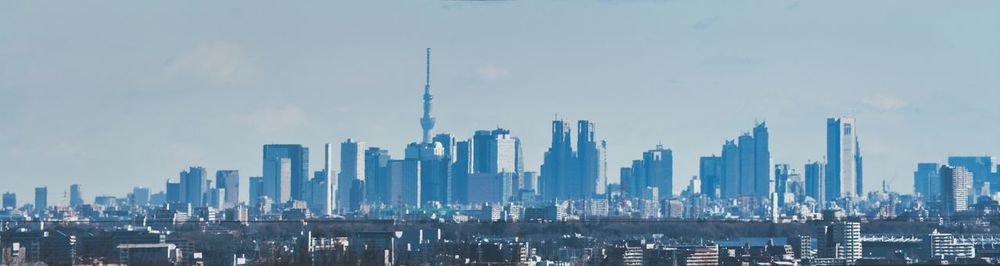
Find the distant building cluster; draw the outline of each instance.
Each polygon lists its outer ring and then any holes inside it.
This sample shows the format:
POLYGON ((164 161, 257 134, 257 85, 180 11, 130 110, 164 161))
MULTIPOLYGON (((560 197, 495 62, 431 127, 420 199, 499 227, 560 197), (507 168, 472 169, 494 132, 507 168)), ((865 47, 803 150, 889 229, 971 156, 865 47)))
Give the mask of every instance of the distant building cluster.
POLYGON ((350 138, 339 144, 339 172, 334 170, 334 145, 323 145, 323 163, 310 165, 310 148, 299 144, 263 144, 260 176, 243 177, 236 169, 211 171, 201 166, 192 166, 166 181, 164 190, 136 187, 124 197, 96 194, 88 204, 82 185, 72 184, 60 203, 51 204, 48 186, 35 188, 33 202, 19 202, 15 193, 2 193, 0 237, 5 265, 39 261, 58 264, 97 262, 136 264, 211 264, 282 263, 391 265, 398 264, 511 264, 550 265, 554 262, 578 265, 740 265, 760 263, 826 265, 873 263, 950 262, 977 262, 1000 254, 992 234, 953 234, 951 229, 989 227, 1000 218, 1000 174, 996 158, 988 156, 951 156, 946 163, 930 162, 916 164, 913 194, 890 192, 887 186, 865 193, 861 149, 856 121, 851 117, 827 118, 826 155, 798 169, 771 156, 768 127, 760 121, 751 130, 723 143, 719 154, 699 157, 699 173, 675 194, 673 151, 659 144, 639 155, 629 165, 619 168, 620 183, 608 183, 607 141, 598 137, 595 122, 579 119, 574 127, 562 118, 551 122, 551 142, 538 172, 525 169, 522 140, 505 128, 478 130, 466 136, 432 132, 437 120, 431 116, 430 53, 427 49, 427 78, 423 93, 422 138, 406 145, 402 158, 393 158, 388 150, 350 138), (363 230, 333 234, 314 234, 310 230, 295 229, 299 235, 256 240, 254 250, 195 250, 193 242, 209 240, 177 237, 195 226, 204 231, 254 233, 267 229, 259 224, 293 222, 306 223, 332 221, 395 222, 442 224, 534 224, 615 223, 699 221, 809 225, 808 233, 773 236, 765 243, 725 244, 726 239, 680 240, 648 233, 611 237, 565 234, 549 241, 524 239, 516 235, 478 234, 448 239, 438 230, 409 231, 363 230), (877 220, 936 225, 935 230, 906 235, 862 235, 861 226, 877 220), (100 233, 91 233, 74 227, 106 222, 128 226, 96 226, 100 233), (64 223, 61 229, 44 228, 46 223, 64 223), (243 185, 250 193, 241 201, 243 185), (213 255, 226 258, 212 261, 213 255))

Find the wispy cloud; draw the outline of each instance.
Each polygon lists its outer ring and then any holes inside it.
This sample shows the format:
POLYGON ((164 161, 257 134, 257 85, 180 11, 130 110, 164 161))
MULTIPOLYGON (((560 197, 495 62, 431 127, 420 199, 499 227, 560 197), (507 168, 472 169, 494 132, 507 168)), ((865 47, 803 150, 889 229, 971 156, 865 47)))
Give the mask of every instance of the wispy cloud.
POLYGON ((881 94, 874 95, 869 95, 862 97, 861 101, 863 105, 872 108, 883 111, 892 111, 897 110, 906 106, 905 102, 898 98, 893 96, 881 94))
POLYGON ((273 133, 282 130, 294 129, 306 123, 306 113, 299 108, 294 106, 280 106, 278 107, 268 107, 253 112, 243 117, 243 121, 251 126, 257 131, 261 133, 273 133))
POLYGON ((703 63, 709 65, 751 65, 756 64, 761 62, 753 58, 743 56, 735 55, 720 55, 706 58, 703 63))
POLYGON ((714 16, 697 21, 694 25, 691 26, 692 29, 700 31, 709 29, 720 21, 720 17, 718 16, 714 16))
POLYGON ((479 77, 485 80, 492 80, 508 75, 509 71, 507 69, 498 67, 492 64, 490 64, 477 68, 476 72, 478 73, 479 77))
POLYGON ((245 80, 251 77, 254 72, 254 67, 248 59, 241 47, 227 43, 209 43, 197 47, 183 54, 168 61, 166 65, 165 70, 168 75, 187 75, 210 80, 216 82, 229 82, 245 80))

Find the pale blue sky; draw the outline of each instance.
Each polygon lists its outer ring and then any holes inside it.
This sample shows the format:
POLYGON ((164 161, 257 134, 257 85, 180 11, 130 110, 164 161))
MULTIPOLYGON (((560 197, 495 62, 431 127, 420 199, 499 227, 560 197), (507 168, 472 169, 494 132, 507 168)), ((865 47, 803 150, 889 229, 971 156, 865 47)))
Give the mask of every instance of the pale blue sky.
POLYGON ((122 196, 137 184, 161 190, 165 181, 190 165, 240 170, 243 179, 260 173, 262 143, 301 143, 312 148, 312 169, 319 169, 322 143, 354 138, 389 149, 397 157, 406 143, 418 139, 424 47, 433 47, 432 83, 438 131, 470 137, 474 130, 502 126, 523 139, 528 170, 537 170, 549 141, 550 121, 556 113, 569 120, 589 119, 598 124, 598 136, 609 141, 608 161, 610 178, 617 181, 617 169, 660 142, 675 151, 675 193, 697 172, 697 157, 719 153, 723 141, 751 128, 755 120, 766 120, 770 128, 772 157, 801 170, 805 161, 823 159, 826 117, 855 115, 865 161, 866 190, 876 189, 884 178, 897 191, 912 192, 912 173, 918 161, 943 161, 950 154, 997 154, 1000 148, 1000 1, 630 1, 302 1, 284 2, 262 1, 0 1, 0 168, 4 169, 1 190, 17 192, 21 203, 30 202, 32 186, 49 185, 50 203, 63 203, 61 195, 73 181, 83 184, 88 202, 98 193, 122 196))

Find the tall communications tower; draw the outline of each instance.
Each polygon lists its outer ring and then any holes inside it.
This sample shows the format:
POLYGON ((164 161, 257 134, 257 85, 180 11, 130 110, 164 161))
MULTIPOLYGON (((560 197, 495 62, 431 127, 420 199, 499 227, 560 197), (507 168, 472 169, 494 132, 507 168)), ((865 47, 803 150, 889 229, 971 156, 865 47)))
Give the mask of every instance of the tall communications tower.
POLYGON ((430 48, 426 48, 426 78, 423 99, 423 115, 420 120, 423 135, 422 136, 422 144, 426 144, 430 143, 430 136, 436 120, 430 116, 432 95, 430 93, 430 48))

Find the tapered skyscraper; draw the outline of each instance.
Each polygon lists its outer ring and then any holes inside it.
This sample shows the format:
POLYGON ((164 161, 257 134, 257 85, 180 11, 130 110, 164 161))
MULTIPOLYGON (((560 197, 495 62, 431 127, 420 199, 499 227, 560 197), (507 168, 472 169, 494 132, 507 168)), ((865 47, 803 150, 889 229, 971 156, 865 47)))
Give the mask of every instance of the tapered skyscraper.
POLYGON ((827 155, 825 196, 828 201, 835 200, 846 197, 853 197, 860 196, 862 182, 860 172, 861 157, 859 151, 859 147, 857 140, 855 121, 853 118, 844 117, 840 118, 829 118, 827 121, 827 155))
POLYGON ((423 115, 420 121, 423 133, 422 136, 422 143, 425 144, 430 143, 431 133, 435 123, 435 119, 429 115, 432 108, 431 101, 433 98, 430 92, 430 48, 426 48, 426 75, 425 88, 423 96, 423 115))

